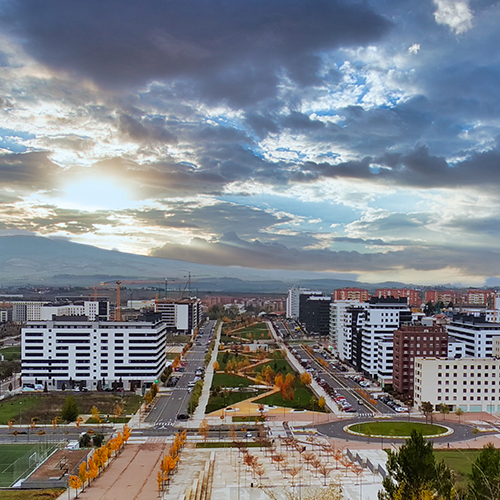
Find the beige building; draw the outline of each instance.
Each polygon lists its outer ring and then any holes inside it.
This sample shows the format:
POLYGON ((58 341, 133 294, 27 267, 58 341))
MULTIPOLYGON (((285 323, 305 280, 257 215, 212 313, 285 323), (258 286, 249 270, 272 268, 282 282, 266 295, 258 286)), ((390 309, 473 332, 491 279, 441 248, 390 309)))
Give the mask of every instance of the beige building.
POLYGON ((452 359, 429 357, 430 358, 416 357, 415 362, 414 397, 414 404, 417 409, 423 401, 430 402, 436 407, 441 404, 446 404, 453 411, 459 408, 467 412, 477 412, 500 413, 500 360, 492 358, 472 358, 452 359))
POLYGON ((491 338, 492 342, 492 357, 500 359, 500 336, 495 336, 491 338))

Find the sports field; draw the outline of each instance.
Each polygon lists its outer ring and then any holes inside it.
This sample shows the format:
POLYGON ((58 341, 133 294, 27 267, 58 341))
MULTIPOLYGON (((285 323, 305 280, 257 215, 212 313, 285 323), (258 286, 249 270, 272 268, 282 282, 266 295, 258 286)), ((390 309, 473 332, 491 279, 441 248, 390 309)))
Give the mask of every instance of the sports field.
POLYGON ((43 462, 47 454, 51 452, 54 447, 53 442, 49 445, 44 443, 35 443, 31 444, 0 444, 0 487, 10 487, 19 479, 24 478, 43 462))

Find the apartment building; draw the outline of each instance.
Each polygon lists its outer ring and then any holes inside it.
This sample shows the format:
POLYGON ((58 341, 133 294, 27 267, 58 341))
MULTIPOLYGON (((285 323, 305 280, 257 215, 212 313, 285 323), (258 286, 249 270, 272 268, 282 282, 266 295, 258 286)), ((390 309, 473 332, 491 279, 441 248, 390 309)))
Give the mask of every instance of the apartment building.
POLYGON ((155 312, 161 313, 161 319, 166 324, 169 331, 178 333, 182 333, 192 335, 202 320, 202 305, 200 299, 184 299, 172 300, 166 299, 155 302, 155 312))
POLYGON ((335 301, 352 301, 365 302, 369 300, 370 296, 369 292, 365 289, 355 288, 351 288, 347 287, 347 288, 338 289, 334 290, 333 296, 335 301))
POLYGON ((51 320, 53 315, 60 316, 86 316, 89 320, 93 321, 97 319, 102 320, 109 320, 110 309, 108 301, 85 301, 73 303, 54 304, 38 301, 18 301, 12 303, 12 321, 23 323, 28 321, 51 320))
POLYGON ((294 287, 288 291, 286 302, 286 317, 292 319, 299 320, 300 312, 300 301, 302 296, 322 296, 323 292, 319 291, 315 291, 304 288, 298 288, 294 287))
POLYGON ((494 301, 497 293, 493 290, 482 290, 472 289, 467 291, 466 298, 466 303, 469 305, 476 305, 493 306, 494 301))
POLYGON ((473 358, 451 359, 415 357, 414 405, 417 409, 424 401, 429 402, 436 407, 442 404, 448 405, 451 411, 461 408, 465 412, 477 412, 500 413, 500 360, 491 358, 473 358))
POLYGON ((417 356, 442 357, 446 358, 448 355, 448 333, 445 327, 441 325, 403 325, 394 331, 393 340, 394 349, 393 354, 393 366, 392 381, 394 389, 401 394, 406 396, 413 397, 414 383, 414 361, 417 356))
POLYGON ((47 321, 30 321, 22 330, 22 377, 23 383, 47 384, 48 390, 60 390, 64 387, 81 386, 93 390, 110 386, 114 383, 120 383, 126 389, 152 383, 161 375, 166 363, 166 341, 167 325, 162 322, 137 321, 133 322, 111 322, 89 321, 76 317, 62 317, 47 321))
POLYGON ((455 305, 461 302, 461 297, 459 293, 455 291, 451 290, 440 291, 436 290, 427 290, 425 293, 425 297, 424 299, 425 303, 432 302, 430 303, 436 304, 439 302, 441 302, 446 306, 451 303, 455 305))
POLYGON ((385 374, 389 373, 392 380, 392 360, 386 361, 382 371, 379 373, 378 347, 380 342, 388 339, 402 325, 406 323, 411 323, 412 319, 411 311, 408 306, 406 298, 395 299, 393 298, 370 298, 361 330, 361 370, 372 377, 377 378, 385 379, 385 374))
POLYGON ((335 301, 335 300, 330 303, 330 325, 329 340, 331 345, 335 346, 336 352, 342 360, 350 360, 351 345, 351 336, 345 326, 351 324, 351 318, 347 319, 345 315, 348 308, 353 307, 360 304, 359 301, 352 300, 348 301, 335 301))
POLYGON ((405 288, 399 289, 381 288, 383 289, 377 289, 375 293, 375 297, 380 298, 386 298, 391 297, 399 299, 400 298, 407 298, 407 302, 410 307, 420 307, 422 303, 422 299, 421 294, 419 290, 405 288))
POLYGON ((487 322, 484 314, 477 315, 467 314, 455 314, 447 327, 448 334, 461 341, 465 344, 465 355, 471 357, 484 358, 492 356, 492 338, 500 335, 500 323, 495 323, 487 322))
POLYGON ((325 336, 328 336, 330 331, 330 311, 331 297, 322 295, 301 295, 300 300, 300 307, 299 320, 305 327, 309 334, 325 336))

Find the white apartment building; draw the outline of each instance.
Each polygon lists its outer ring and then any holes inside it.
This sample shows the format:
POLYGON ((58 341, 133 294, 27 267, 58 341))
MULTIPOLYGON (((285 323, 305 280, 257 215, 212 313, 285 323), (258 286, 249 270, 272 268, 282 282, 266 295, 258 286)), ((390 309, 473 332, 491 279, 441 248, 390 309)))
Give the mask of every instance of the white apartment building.
MULTIPOLYGON (((406 303, 406 298, 398 299, 394 299, 372 298, 366 311, 364 321, 361 332, 360 353, 358 354, 360 358, 360 369, 372 377, 378 377, 379 373, 379 343, 389 337, 404 323, 410 323, 412 319, 411 312, 406 303)), ((383 370, 384 372, 389 369, 387 363, 383 370)), ((391 364, 391 380, 392 378, 392 362, 391 364)))
POLYGON ((500 323, 491 323, 486 321, 484 315, 477 316, 471 315, 455 315, 453 319, 447 327, 449 336, 452 336, 465 344, 465 355, 471 357, 484 358, 492 356, 492 338, 500 335, 500 323))
POLYGON ((342 361, 353 362, 353 343, 358 333, 361 329, 364 323, 365 317, 365 312, 368 307, 367 303, 356 302, 352 304, 340 305, 340 307, 337 311, 337 317, 340 322, 340 326, 338 328, 338 353, 339 357, 342 361))
POLYGON ((155 312, 161 313, 161 318, 169 330, 181 333, 193 334, 195 330, 202 321, 202 305, 200 299, 180 299, 178 300, 163 300, 155 302, 155 312))
POLYGON ((166 339, 167 325, 162 322, 111 322, 87 321, 75 317, 45 321, 30 321, 22 330, 22 383, 47 383, 48 390, 58 390, 65 386, 69 388, 77 384, 92 390, 109 386, 119 381, 126 390, 133 384, 137 387, 154 382, 164 370, 166 358, 166 339))
POLYGON ((93 321, 97 319, 104 320, 109 320, 109 302, 85 301, 81 304, 51 305, 44 305, 40 308, 39 319, 47 321, 52 319, 53 316, 85 316, 88 320, 93 321))
POLYGON ((394 340, 393 339, 393 334, 380 340, 377 347, 377 377, 384 387, 385 384, 392 384, 393 378, 394 340))
POLYGON ((436 406, 445 403, 453 411, 459 408, 466 412, 477 412, 500 413, 500 360, 492 358, 473 358, 451 359, 428 357, 430 358, 416 357, 415 362, 414 395, 414 404, 417 409, 424 402, 429 402, 436 406))
POLYGON ((12 303, 13 304, 12 321, 17 322, 36 321, 41 319, 41 307, 46 303, 37 301, 17 301, 12 303))
POLYGON ((347 308, 351 307, 355 305, 360 306, 361 302, 354 300, 347 300, 345 301, 332 301, 330 305, 330 326, 329 341, 331 345, 335 346, 336 352, 342 360, 346 359, 350 359, 350 343, 351 337, 349 331, 344 332, 344 327, 346 324, 350 324, 345 316, 347 308), (348 336, 348 342, 346 336, 348 336), (348 354, 346 355, 345 350, 348 354))

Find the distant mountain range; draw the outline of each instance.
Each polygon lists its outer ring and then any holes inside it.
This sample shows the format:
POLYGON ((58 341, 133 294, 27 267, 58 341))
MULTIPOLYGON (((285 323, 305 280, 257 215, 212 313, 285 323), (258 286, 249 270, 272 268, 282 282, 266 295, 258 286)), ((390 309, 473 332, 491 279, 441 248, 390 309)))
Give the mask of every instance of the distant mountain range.
POLYGON ((186 279, 189 272, 192 277, 192 288, 203 292, 226 293, 285 293, 293 284, 331 293, 333 289, 350 286, 357 286, 373 290, 380 287, 397 287, 410 286, 399 283, 367 284, 352 280, 332 278, 330 273, 315 273, 300 271, 278 270, 265 270, 248 268, 216 266, 190 263, 181 261, 156 258, 100 249, 96 247, 74 243, 66 240, 31 236, 0 236, 0 285, 68 286, 66 285, 92 286, 103 281, 123 280, 186 279))

